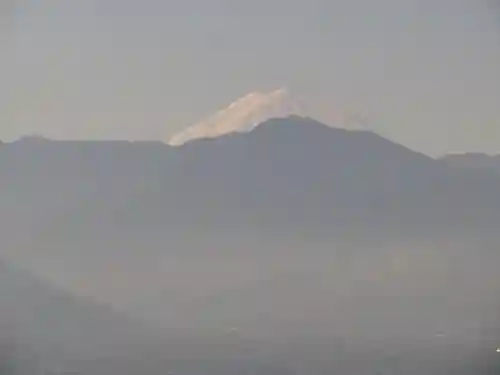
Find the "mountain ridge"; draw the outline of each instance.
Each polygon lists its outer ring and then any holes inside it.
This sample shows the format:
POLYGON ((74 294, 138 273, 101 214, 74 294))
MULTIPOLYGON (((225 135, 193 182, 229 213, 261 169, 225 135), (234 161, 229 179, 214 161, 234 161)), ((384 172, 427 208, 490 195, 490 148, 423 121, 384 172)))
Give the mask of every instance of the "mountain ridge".
MULTIPOLYGON (((212 139, 195 140, 175 148, 162 143, 73 141, 15 142, 0 147, 0 235, 2 239, 0 259, 21 265, 54 285, 63 285, 76 294, 112 304, 115 309, 192 337, 184 343, 172 338, 168 350, 160 343, 150 356, 149 338, 137 340, 139 348, 122 366, 128 370, 135 361, 138 373, 147 373, 141 365, 162 367, 158 372, 205 373, 207 365, 216 373, 234 373, 235 356, 247 363, 249 342, 239 339, 246 334, 261 341, 252 350, 269 353, 276 347, 261 343, 267 339, 284 348, 310 334, 310 339, 342 334, 365 347, 366 339, 373 339, 374 347, 390 350, 404 344, 417 349, 428 343, 451 352, 440 359, 457 358, 455 342, 466 342, 460 352, 474 357, 470 350, 488 349, 494 341, 498 290, 496 267, 500 220, 500 176, 489 171, 454 167, 369 132, 333 128, 309 118, 295 116, 268 120, 249 132, 228 134, 212 139), (435 330, 447 336, 435 339, 435 330)), ((22 327, 22 318, 32 322, 28 331, 58 326, 55 302, 41 309, 38 304, 45 292, 33 292, 38 296, 22 306, 24 298, 15 298, 16 306, 2 298, 0 318, 10 315, 22 327), (40 310, 53 312, 45 320, 40 317, 40 310)), ((97 318, 99 324, 83 331, 86 336, 119 330, 123 323, 106 323, 108 318, 97 318)), ((91 353, 114 343, 111 339, 83 349, 91 353)), ((136 341, 127 332, 128 322, 118 336, 119 341, 136 341)), ((331 358, 331 346, 315 345, 322 354, 321 358, 331 358)), ((0 280, 0 285, 11 295, 12 282, 0 280)), ((59 344, 62 333, 56 331, 48 337, 59 344)), ((67 335, 78 336, 78 323, 67 335)), ((360 360, 357 349, 351 358, 360 360)), ((414 361, 414 350, 406 358, 414 361)), ((75 315, 61 320, 72 322, 75 315)))
POLYGON ((470 153, 454 154, 450 154, 438 159, 446 163, 452 167, 475 169, 500 173, 500 155, 492 155, 478 152, 474 153, 468 152, 470 153))
MULTIPOLYGON (((490 203, 498 192, 498 178, 489 174, 455 169, 435 159, 388 140, 370 131, 333 128, 310 118, 292 116, 267 120, 248 133, 231 133, 212 139, 193 140, 180 147, 172 147, 164 144, 87 142, 44 142, 33 145, 16 142, 3 146, 0 155, 0 173, 12 187, 11 194, 18 195, 16 183, 46 186, 44 194, 61 190, 50 199, 61 200, 67 193, 76 213, 81 211, 75 197, 92 205, 100 201, 104 205, 95 212, 113 204, 119 204, 113 211, 123 212, 122 220, 139 225, 141 219, 130 217, 132 206, 145 215, 142 219, 153 227, 167 226, 188 228, 201 225, 203 218, 211 218, 205 229, 221 230, 239 225, 243 228, 259 223, 260 231, 268 222, 270 231, 277 226, 292 232, 318 227, 323 235, 335 228, 349 227, 354 224, 377 231, 380 225, 409 230, 421 228, 430 231, 440 220, 451 228, 457 226, 490 227, 497 218, 490 203), (83 175, 86 179, 86 185, 75 184, 83 175), (470 192, 481 191, 481 196, 470 192)), ((108 219, 111 211, 96 218, 95 223, 108 219)), ((63 228, 70 224, 63 219, 63 228)), ((80 212, 90 212, 87 207, 80 212)))

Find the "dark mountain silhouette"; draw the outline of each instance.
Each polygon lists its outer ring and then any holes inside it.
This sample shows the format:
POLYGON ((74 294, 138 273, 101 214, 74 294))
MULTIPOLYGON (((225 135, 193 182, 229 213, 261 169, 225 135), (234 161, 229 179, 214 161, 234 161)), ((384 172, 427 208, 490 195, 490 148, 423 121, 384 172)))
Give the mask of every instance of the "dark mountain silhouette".
POLYGON ((218 236, 248 233, 273 236, 324 237, 341 236, 348 237, 425 236, 492 231, 500 222, 500 202, 496 199, 500 190, 500 177, 452 168, 443 163, 394 143, 368 131, 350 131, 328 127, 312 119, 293 116, 288 118, 267 121, 248 134, 232 134, 209 140, 197 140, 180 147, 169 147, 160 143, 136 142, 17 142, 3 146, 0 155, 0 176, 6 183, 2 185, 3 210, 22 226, 31 225, 30 232, 49 238, 78 235, 85 239, 110 237, 159 239, 187 236, 193 231, 218 236))
MULTIPOLYGON (((242 364, 253 363, 260 373, 290 373, 285 365, 302 359, 317 366, 315 373, 329 373, 332 368, 355 370, 360 354, 358 343, 369 354, 375 346, 382 357, 396 348, 408 348, 402 357, 410 370, 421 347, 433 348, 421 356, 443 363, 462 354, 474 359, 478 349, 489 348, 498 336, 493 330, 498 305, 497 252, 500 217, 500 175, 476 168, 457 168, 394 143, 374 133, 331 128, 312 119, 294 116, 265 122, 248 133, 194 141, 176 148, 157 142, 54 141, 43 139, 24 139, 0 146, 0 257, 64 284, 71 293, 62 292, 20 271, 0 267, 0 322, 16 329, 13 335, 51 363, 61 356, 91 373, 111 373, 121 368, 123 373, 233 373, 249 369, 242 364), (141 323, 78 296, 84 290, 136 315, 181 328, 189 340, 170 335, 166 343, 141 323), (342 359, 345 350, 351 364, 330 360, 334 351, 342 359), (337 334, 347 338, 345 346, 332 338, 337 334), (431 249, 417 246, 421 243, 437 245, 431 249), (383 250, 385 241, 398 245, 383 250), (436 338, 436 332, 445 331, 446 338, 436 338), (240 339, 248 332, 255 341, 240 339)), ((373 373, 371 365, 365 364, 364 373, 373 373)))

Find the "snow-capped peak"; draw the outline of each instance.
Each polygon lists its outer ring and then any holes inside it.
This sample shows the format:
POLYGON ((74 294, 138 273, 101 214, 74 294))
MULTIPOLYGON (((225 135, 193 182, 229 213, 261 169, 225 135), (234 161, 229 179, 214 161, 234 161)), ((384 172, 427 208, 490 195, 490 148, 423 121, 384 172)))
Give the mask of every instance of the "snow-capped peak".
POLYGON ((237 132, 246 132, 250 131, 259 124, 271 118, 280 117, 285 117, 293 114, 300 115, 302 111, 297 102, 293 100, 286 89, 282 88, 267 93, 258 91, 252 92, 233 102, 226 108, 219 111, 198 123, 191 126, 172 136, 169 142, 170 146, 178 146, 195 139, 206 138, 215 138, 222 135, 237 132))

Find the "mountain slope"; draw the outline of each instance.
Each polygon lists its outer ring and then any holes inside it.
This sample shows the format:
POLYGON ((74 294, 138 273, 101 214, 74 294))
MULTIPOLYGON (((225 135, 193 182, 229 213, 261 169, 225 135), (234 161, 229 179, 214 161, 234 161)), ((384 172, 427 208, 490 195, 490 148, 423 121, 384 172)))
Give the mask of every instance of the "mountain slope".
POLYGON ((447 155, 440 159, 449 165, 453 167, 479 169, 486 171, 500 172, 500 155, 492 156, 486 154, 476 153, 467 153, 463 154, 457 154, 447 155))
POLYGON ((292 117, 285 119, 270 120, 248 134, 234 135, 212 141, 194 142, 180 150, 183 158, 181 173, 176 176, 176 181, 193 191, 190 197, 201 199, 190 206, 193 211, 205 202, 218 202, 218 206, 228 205, 225 213, 233 207, 242 207, 247 217, 252 215, 263 224, 267 221, 269 225, 281 225, 293 230, 320 228, 329 233, 337 227, 382 230, 384 225, 405 231, 432 230, 437 225, 440 230, 473 225, 486 225, 494 211, 490 209, 499 188, 498 179, 470 174, 445 168, 434 160, 388 141, 370 132, 333 129, 310 119, 292 117))
MULTIPOLYGON (((161 356, 153 357, 165 348, 163 339, 151 329, 136 321, 114 311, 108 307, 99 305, 48 285, 31 274, 1 262, 0 269, 0 342, 8 344, 14 339, 19 348, 11 360, 31 358, 35 367, 50 370, 61 368, 73 371, 84 370, 94 374, 99 374, 108 371, 117 371, 127 367, 139 369, 142 361, 151 361, 151 366, 162 366, 161 356), (147 354, 144 350, 149 350, 151 354, 147 354)), ((146 371, 145 362, 141 367, 146 371)))

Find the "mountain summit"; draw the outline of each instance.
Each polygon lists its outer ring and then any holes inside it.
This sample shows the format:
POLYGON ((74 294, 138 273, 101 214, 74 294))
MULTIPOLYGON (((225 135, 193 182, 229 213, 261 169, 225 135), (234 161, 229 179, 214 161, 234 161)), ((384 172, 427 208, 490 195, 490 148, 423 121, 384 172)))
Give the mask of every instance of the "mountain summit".
POLYGON ((303 112, 300 105, 289 93, 286 89, 281 88, 270 92, 264 92, 256 91, 248 94, 235 101, 228 106, 203 120, 187 128, 172 136, 169 142, 170 146, 178 146, 195 139, 212 138, 231 133, 240 133, 250 131, 259 124, 271 118, 280 117, 285 117, 293 114, 298 115, 303 112))

